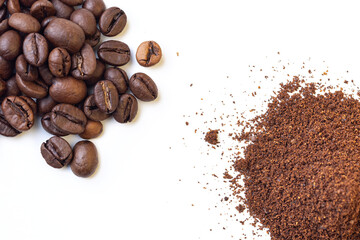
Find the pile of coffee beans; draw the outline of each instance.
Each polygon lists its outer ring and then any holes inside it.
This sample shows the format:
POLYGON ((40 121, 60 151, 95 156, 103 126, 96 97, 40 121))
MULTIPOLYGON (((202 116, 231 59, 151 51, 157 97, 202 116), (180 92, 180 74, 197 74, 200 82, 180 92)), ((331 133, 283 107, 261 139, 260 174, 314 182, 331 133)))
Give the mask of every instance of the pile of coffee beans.
MULTIPOLYGON (((146 73, 135 73, 129 78, 126 72, 118 67, 127 64, 130 60, 130 48, 126 43, 116 40, 110 40, 100 43, 101 35, 109 37, 115 36, 122 32, 127 22, 127 17, 124 11, 117 7, 106 8, 105 3, 101 0, 0 0, 0 135, 14 137, 33 127, 36 116, 41 117, 41 123, 44 129, 54 136, 42 144, 41 153, 48 164, 55 168, 61 168, 69 164, 75 175, 86 178, 95 172, 98 162, 96 146, 89 141, 80 141, 72 149, 68 142, 60 137, 75 133, 85 139, 97 138, 103 131, 102 121, 113 116, 118 123, 128 123, 134 119, 138 110, 138 101, 154 101, 158 95, 157 85, 146 73)), ((137 61, 141 66, 149 67, 158 63, 163 55, 159 45, 153 41, 145 41, 139 47, 136 54, 137 61)))

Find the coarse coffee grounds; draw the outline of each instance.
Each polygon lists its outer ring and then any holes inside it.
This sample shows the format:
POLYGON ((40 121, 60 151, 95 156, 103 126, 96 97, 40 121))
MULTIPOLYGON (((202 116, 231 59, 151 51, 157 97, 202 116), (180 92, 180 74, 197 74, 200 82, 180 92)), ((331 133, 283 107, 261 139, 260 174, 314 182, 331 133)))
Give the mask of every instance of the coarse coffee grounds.
POLYGON ((206 134, 204 140, 210 144, 215 145, 219 143, 218 138, 218 136, 219 130, 209 130, 206 134))

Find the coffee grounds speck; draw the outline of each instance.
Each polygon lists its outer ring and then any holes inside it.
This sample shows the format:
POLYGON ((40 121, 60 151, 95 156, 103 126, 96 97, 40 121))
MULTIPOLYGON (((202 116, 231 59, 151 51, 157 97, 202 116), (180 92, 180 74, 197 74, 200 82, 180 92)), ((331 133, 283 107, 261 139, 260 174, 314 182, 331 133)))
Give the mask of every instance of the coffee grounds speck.
POLYGON ((219 130, 209 130, 206 134, 204 140, 210 144, 215 145, 219 143, 218 138, 218 136, 219 130))

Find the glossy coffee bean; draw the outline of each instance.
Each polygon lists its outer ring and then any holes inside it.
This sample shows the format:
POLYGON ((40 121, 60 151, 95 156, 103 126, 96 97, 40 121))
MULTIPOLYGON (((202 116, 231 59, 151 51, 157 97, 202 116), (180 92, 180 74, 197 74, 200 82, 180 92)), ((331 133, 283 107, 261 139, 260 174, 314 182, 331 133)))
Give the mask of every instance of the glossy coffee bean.
POLYGON ((146 101, 152 101, 156 99, 158 95, 158 91, 157 87, 155 83, 149 76, 144 73, 136 73, 131 77, 129 81, 129 85, 130 89, 133 93, 139 100, 146 101))
POLYGON ((56 11, 53 4, 50 1, 46 0, 39 0, 32 4, 32 5, 30 9, 30 14, 34 17, 40 22, 47 17, 56 15, 56 11))
POLYGON ((0 55, 5 59, 9 61, 16 59, 16 57, 20 54, 21 48, 21 38, 19 34, 15 31, 13 30, 9 30, 1 35, 0 38, 0 55))
POLYGON ((41 23, 41 28, 43 29, 47 28, 46 27, 49 23, 50 22, 54 19, 58 17, 55 16, 51 16, 44 18, 41 23))
POLYGON ((59 130, 55 127, 51 121, 51 112, 47 113, 41 118, 41 123, 44 130, 49 133, 56 136, 66 136, 69 134, 64 132, 63 132, 59 130))
POLYGON ((47 164, 55 168, 61 168, 68 165, 72 159, 73 155, 71 147, 67 141, 57 136, 55 136, 44 142, 41 146, 41 153, 47 164))
POLYGON ((38 68, 39 74, 47 86, 50 86, 52 84, 52 80, 54 77, 49 69, 47 64, 45 64, 43 65, 38 68))
POLYGON ((26 81, 21 78, 19 74, 16 74, 16 83, 18 87, 22 93, 29 97, 36 98, 43 98, 47 96, 48 92, 48 87, 41 79, 37 79, 34 81, 26 81))
POLYGON ((48 63, 49 69, 54 76, 57 77, 63 77, 67 76, 70 70, 71 66, 71 58, 69 54, 65 49, 61 48, 54 48, 50 53, 48 59, 48 63))
POLYGON ((6 82, 6 89, 5 96, 17 96, 21 94, 20 90, 17 85, 15 76, 12 77, 8 80, 6 82))
POLYGON ((102 112, 107 112, 105 113, 109 114, 115 111, 118 105, 119 97, 117 90, 115 86, 111 81, 107 80, 104 80, 97 83, 94 88, 94 94, 95 102, 97 106, 102 112))
POLYGON ((99 19, 102 14, 105 10, 106 8, 105 4, 103 0, 85 0, 84 5, 83 3, 83 8, 84 8, 92 12, 95 17, 95 18, 99 19))
POLYGON ((48 44, 45 38, 45 37, 38 33, 32 33, 28 35, 27 35, 23 43, 23 52, 26 59, 28 63, 34 66, 38 67, 42 65, 46 62, 49 53, 48 44))
POLYGON ((56 101, 59 102, 63 103, 76 104, 80 102, 85 98, 87 94, 87 90, 86 85, 83 80, 78 80, 72 77, 68 76, 69 77, 61 78, 55 78, 53 79, 53 83, 50 88, 49 91, 50 96, 56 101))
POLYGON ((122 32, 126 25, 127 21, 127 17, 124 11, 117 7, 113 7, 106 9, 102 14, 99 20, 99 27, 101 32, 106 36, 115 36, 122 32))
POLYGON ((138 109, 138 103, 135 97, 130 94, 122 94, 120 98, 118 106, 116 110, 113 114, 115 120, 120 123, 127 123, 132 121, 136 116, 138 109))
POLYGON ((74 6, 81 5, 83 2, 83 0, 59 0, 66 4, 70 6, 74 6))
POLYGON ((96 171, 98 164, 98 155, 97 150, 95 146, 92 142, 88 141, 80 141, 74 146, 73 153, 74 154, 72 162, 70 163, 71 169, 74 174, 79 177, 89 177, 96 171))
POLYGON ((0 23, 0 35, 9 30, 10 30, 10 26, 8 24, 8 19, 4 19, 6 20, 2 20, 0 23))
POLYGON ((156 64, 160 61, 162 56, 162 52, 160 47, 156 42, 152 41, 148 41, 141 43, 137 50, 136 55, 137 62, 142 66, 147 67, 148 67, 152 66, 156 64))
POLYGON ((101 134, 103 130, 103 126, 101 122, 97 121, 88 120, 86 126, 85 125, 85 130, 83 133, 79 134, 80 137, 84 139, 92 139, 97 137, 101 134))
POLYGON ((101 61, 97 59, 96 62, 96 68, 94 72, 89 78, 85 79, 84 80, 87 86, 91 86, 95 84, 99 81, 103 79, 104 73, 106 68, 105 64, 101 62, 101 61))
POLYGON ((20 97, 14 96, 9 96, 4 99, 1 106, 5 118, 12 127, 19 131, 24 131, 28 130, 33 126, 34 122, 34 116, 30 106, 22 99, 20 97))
POLYGON ((8 121, 6 120, 1 108, 0 106, 0 135, 2 135, 8 137, 14 137, 21 133, 10 125, 8 121))
POLYGON ((74 78, 79 79, 85 79, 91 77, 91 76, 94 72, 96 68, 96 57, 94 52, 91 46, 90 45, 85 43, 83 47, 81 48, 80 52, 77 53, 72 56, 72 71, 71 73, 74 78))
POLYGON ((30 107, 34 115, 37 113, 37 105, 35 101, 31 98, 26 96, 20 96, 20 98, 26 102, 30 107))
POLYGON ((21 11, 20 3, 19 0, 7 0, 7 9, 9 13, 9 14, 20 13, 21 11))
POLYGON ((0 97, 4 95, 6 92, 6 82, 4 80, 0 79, 0 97))
POLYGON ((13 71, 13 62, 11 61, 9 61, 0 56, 0 78, 4 79, 5 80, 9 79, 12 75, 13 71))
POLYGON ((84 132, 87 120, 87 119, 84 113, 79 109, 72 105, 68 104, 58 104, 52 109, 51 116, 51 121, 55 128, 56 128, 62 132, 64 132, 70 134, 80 134, 80 133, 84 132))
POLYGON ((128 83, 129 80, 126 72, 122 69, 114 67, 115 68, 107 68, 104 74, 104 79, 109 80, 115 85, 119 94, 123 94, 127 91, 128 87, 127 83, 128 83))
POLYGON ((94 121, 102 121, 110 117, 110 115, 106 113, 101 111, 96 105, 94 95, 91 95, 87 97, 84 103, 84 112, 87 117, 88 118, 94 121))
POLYGON ((70 19, 72 21, 80 26, 83 30, 86 36, 93 36, 96 32, 97 29, 96 24, 97 26, 95 17, 89 10, 85 9, 77 9, 71 14, 70 19))
POLYGON ((47 113, 51 112, 52 108, 56 106, 58 103, 54 101, 50 95, 47 96, 47 97, 37 100, 37 111, 40 116, 42 116, 47 113))
POLYGON ((87 43, 92 47, 98 46, 96 45, 100 42, 101 38, 101 34, 99 30, 97 28, 95 34, 86 38, 85 42, 87 43))
POLYGON ((45 37, 56 47, 60 47, 65 49, 71 54, 79 52, 85 41, 85 35, 83 31, 80 26, 68 20, 60 18, 56 18, 49 23, 45 29, 44 32, 45 37))
POLYGON ((114 66, 120 66, 124 65, 130 61, 130 50, 127 44, 124 43, 120 41, 114 40, 110 40, 105 42, 104 42, 99 46, 98 53, 99 58, 104 62, 114 66))
POLYGON ((20 0, 20 2, 21 6, 29 8, 38 0, 20 0))
POLYGON ((9 19, 9 25, 13 28, 21 32, 26 33, 34 33, 39 32, 41 27, 39 21, 35 18, 28 14, 22 13, 13 13, 9 19))
POLYGON ((39 74, 38 73, 38 68, 35 67, 29 64, 26 60, 24 55, 22 54, 17 57, 15 66, 16 70, 16 72, 23 80, 28 81, 34 81, 37 79, 38 79, 39 74))
POLYGON ((52 0, 52 4, 53 4, 56 11, 56 16, 60 18, 69 19, 73 11, 75 10, 74 7, 67 5, 59 0, 52 0))

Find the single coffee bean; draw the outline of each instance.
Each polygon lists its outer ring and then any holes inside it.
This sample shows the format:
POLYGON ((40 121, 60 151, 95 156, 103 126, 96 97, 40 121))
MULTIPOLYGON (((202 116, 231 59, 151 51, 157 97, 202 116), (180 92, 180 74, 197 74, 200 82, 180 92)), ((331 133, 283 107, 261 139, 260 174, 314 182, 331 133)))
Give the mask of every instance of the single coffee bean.
POLYGON ((158 95, 158 91, 157 87, 155 83, 149 76, 144 73, 136 73, 131 77, 129 81, 129 85, 130 89, 133 93, 139 100, 146 101, 152 101, 156 99, 158 95))
POLYGON ((83 2, 83 0, 59 0, 66 4, 70 6, 74 6, 81 5, 83 2))
POLYGON ((104 75, 104 79, 109 80, 115 85, 119 94, 123 94, 127 91, 128 87, 127 82, 128 84, 129 80, 126 72, 122 69, 114 67, 115 68, 107 68, 104 75))
POLYGON ((45 38, 45 37, 40 34, 36 33, 32 33, 28 35, 27 35, 23 43, 23 49, 24 55, 28 63, 29 63, 34 66, 38 67, 44 64, 46 61, 48 57, 49 52, 48 48, 48 44, 45 38))
POLYGON ((87 89, 86 85, 83 80, 78 80, 72 77, 68 76, 69 77, 61 78, 55 78, 53 79, 53 83, 50 88, 49 91, 50 96, 57 102, 73 104, 77 104, 85 98, 87 94, 87 89))
POLYGON ((13 77, 6 81, 6 89, 5 96, 16 96, 20 95, 20 90, 17 85, 15 76, 13 76, 13 77))
POLYGON ((40 116, 42 116, 47 113, 51 112, 52 108, 56 106, 58 103, 54 101, 50 95, 47 96, 47 97, 37 100, 37 111, 40 116))
POLYGON ((95 102, 98 107, 100 110, 109 114, 115 111, 118 105, 119 97, 118 93, 115 86, 111 81, 108 80, 104 80, 97 83, 94 88, 94 94, 95 102))
POLYGON ((105 42, 104 42, 99 46, 98 53, 99 58, 104 62, 114 66, 120 66, 124 65, 130 61, 130 50, 127 44, 124 43, 120 41, 114 40, 110 40, 105 42))
POLYGON ((39 0, 33 3, 30 9, 30 14, 34 17, 40 22, 47 17, 56 15, 56 11, 53 4, 50 1, 46 0, 39 0))
POLYGON ((44 130, 53 135, 58 136, 66 136, 69 134, 64 132, 63 132, 59 130, 56 128, 55 127, 51 121, 51 112, 47 113, 41 118, 41 123, 44 130))
POLYGON ((41 153, 47 164, 55 168, 61 168, 68 165, 72 159, 73 155, 71 147, 67 141, 57 136, 55 136, 44 142, 41 146, 41 153))
POLYGON ((20 98, 26 102, 30 107, 34 115, 37 113, 37 105, 35 101, 31 98, 26 96, 20 96, 20 98))
POLYGON ((0 23, 0 35, 1 35, 5 32, 9 30, 10 30, 10 26, 8 24, 8 19, 4 19, 6 20, 2 20, 0 23))
POLYGON ((45 29, 49 22, 50 22, 54 19, 58 17, 54 16, 50 16, 45 18, 44 18, 41 23, 41 28, 44 29, 45 29))
POLYGON ((86 126, 85 125, 85 130, 83 133, 79 134, 80 137, 84 139, 92 139, 97 137, 101 134, 103 130, 103 126, 101 122, 97 121, 88 120, 86 126))
POLYGON ((95 34, 97 29, 96 25, 96 21, 95 17, 89 10, 85 9, 78 9, 73 12, 70 17, 70 20, 79 25, 83 30, 86 36, 91 36, 95 34))
POLYGON ((97 28, 95 34, 91 36, 86 38, 85 42, 89 44, 92 47, 98 46, 96 45, 100 42, 101 38, 101 34, 99 30, 97 28))
POLYGON ((49 23, 45 29, 44 32, 45 37, 56 47, 60 47, 65 49, 71 54, 79 52, 85 41, 85 35, 83 31, 80 26, 73 22, 65 19, 60 18, 56 18, 49 23))
POLYGON ((94 72, 96 68, 96 57, 94 52, 91 46, 90 45, 85 43, 83 47, 81 48, 80 52, 77 53, 72 56, 72 71, 71 73, 74 78, 79 79, 83 79, 90 78, 91 76, 94 72))
POLYGON ((21 133, 22 132, 20 132, 11 126, 5 118, 5 117, 2 111, 1 106, 0 109, 0 135, 2 135, 8 137, 14 137, 21 133))
POLYGON ((39 32, 41 27, 39 21, 35 18, 28 14, 22 13, 13 13, 9 19, 9 25, 13 28, 21 32, 26 33, 34 33, 39 32))
POLYGON ((120 123, 124 123, 131 122, 136 116, 138 109, 138 103, 135 97, 130 94, 122 94, 120 98, 118 106, 116 110, 113 114, 115 120, 120 123))
POLYGON ((45 64, 43 65, 38 68, 39 72, 40 75, 43 80, 47 86, 50 86, 52 84, 52 80, 54 77, 49 69, 47 64, 45 64))
POLYGON ((19 74, 16 74, 16 83, 18 87, 22 93, 29 97, 36 98, 43 98, 47 96, 48 91, 48 87, 41 79, 37 79, 34 81, 26 81, 21 78, 19 74))
POLYGON ((59 77, 63 77, 67 76, 70 70, 71 66, 71 58, 69 54, 65 49, 61 48, 54 48, 49 55, 48 62, 49 69, 54 76, 59 77))
POLYGON ((7 7, 9 14, 19 13, 21 12, 21 8, 20 5, 19 0, 7 0, 7 7))
POLYGON ((20 97, 14 96, 9 96, 4 99, 1 106, 5 118, 12 127, 19 131, 24 131, 28 130, 33 126, 34 122, 34 115, 32 111, 30 106, 22 99, 20 97))
POLYGON ((38 0, 20 0, 21 7, 22 6, 28 8, 29 8, 38 0))
POLYGON ((96 105, 94 95, 91 95, 87 97, 84 103, 84 112, 87 117, 88 118, 94 121, 102 121, 110 117, 110 115, 106 113, 101 111, 96 105))
POLYGON ((100 18, 100 17, 105 10, 106 8, 105 4, 103 0, 85 0, 84 5, 83 3, 83 8, 84 8, 92 12, 96 19, 100 18))
POLYGON ((1 35, 0 38, 0 55, 5 59, 9 61, 16 59, 16 57, 20 54, 21 48, 21 38, 19 34, 15 31, 13 30, 9 30, 1 35))
POLYGON ((6 92, 6 82, 4 80, 0 79, 0 97, 4 95, 6 92))
POLYGON ((35 67, 29 64, 26 60, 24 55, 22 54, 17 57, 15 66, 16 68, 16 72, 23 80, 28 81, 34 81, 37 79, 38 79, 39 74, 38 73, 38 68, 35 67))
POLYGON ((99 81, 103 79, 104 73, 106 68, 105 64, 101 62, 101 61, 97 59, 96 62, 96 68, 93 74, 92 74, 90 78, 84 79, 87 86, 90 86, 95 84, 99 81))
POLYGON ((113 7, 106 9, 102 14, 99 20, 99 24, 100 30, 105 36, 109 36, 109 37, 118 35, 119 33, 123 31, 127 22, 127 17, 124 11, 117 7, 113 7))
POLYGON ((52 4, 53 4, 56 11, 56 16, 60 18, 69 19, 73 11, 75 10, 74 7, 67 5, 59 0, 52 0, 52 4))
POLYGON ((13 62, 7 60, 0 56, 0 78, 1 78, 5 80, 9 79, 12 75, 13 71, 13 62))
POLYGON ((80 141, 74 146, 73 153, 74 154, 73 159, 70 164, 71 169, 74 174, 79 177, 89 177, 96 171, 98 164, 98 157, 97 150, 95 146, 92 142, 88 141, 80 141))
POLYGON ((78 134, 82 133, 85 129, 87 119, 83 112, 79 109, 72 105, 68 104, 58 104, 52 109, 51 116, 51 121, 56 128, 61 131, 70 134, 78 134))
POLYGON ((142 43, 141 43, 137 50, 136 55, 137 62, 142 66, 147 67, 148 67, 152 66, 156 64, 160 61, 162 56, 162 52, 160 46, 154 41, 147 41, 142 43))

